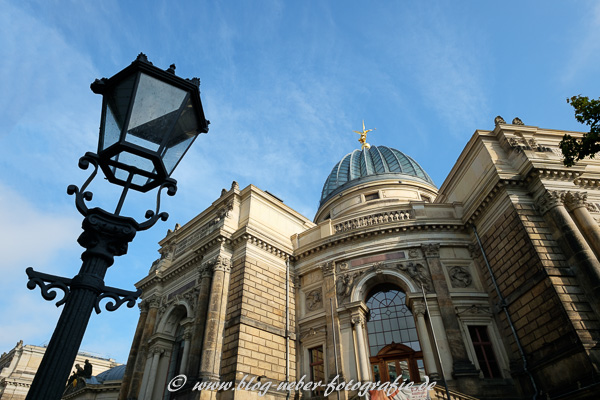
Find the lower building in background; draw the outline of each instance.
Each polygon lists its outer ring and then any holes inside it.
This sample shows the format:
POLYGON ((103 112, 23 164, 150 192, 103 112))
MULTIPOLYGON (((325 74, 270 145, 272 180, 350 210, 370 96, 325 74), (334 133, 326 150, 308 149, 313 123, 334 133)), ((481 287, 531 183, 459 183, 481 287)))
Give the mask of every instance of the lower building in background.
MULTIPOLYGON (((0 399, 5 400, 24 400, 31 384, 40 364, 45 352, 45 347, 32 345, 25 345, 20 340, 14 348, 0 357, 0 399)), ((115 360, 96 356, 80 352, 77 357, 73 366, 73 371, 79 371, 79 374, 73 374, 70 379, 69 385, 66 385, 65 390, 69 386, 72 388, 80 388, 84 386, 85 376, 92 378, 91 374, 100 374, 110 369, 119 365, 115 360)))

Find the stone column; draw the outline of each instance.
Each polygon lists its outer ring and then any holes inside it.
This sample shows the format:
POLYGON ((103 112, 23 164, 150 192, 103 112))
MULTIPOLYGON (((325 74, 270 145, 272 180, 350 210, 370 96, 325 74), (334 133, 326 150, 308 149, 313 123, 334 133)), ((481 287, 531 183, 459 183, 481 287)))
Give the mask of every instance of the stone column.
POLYGON ((184 346, 181 363, 179 369, 179 373, 184 374, 187 372, 185 369, 186 368, 190 350, 191 338, 191 334, 187 329, 184 334, 184 346))
MULTIPOLYGON (((320 266, 323 274, 324 304, 326 319, 326 354, 327 370, 329 373, 328 381, 331 381, 336 375, 339 375, 339 382, 344 381, 342 350, 340 343, 341 337, 341 333, 337 311, 338 304, 337 299, 336 285, 335 264, 332 262, 328 262, 320 266), (336 370, 336 352, 337 354, 337 373, 336 370), (332 313, 332 303, 333 305, 333 316, 332 313)), ((344 400, 348 397, 346 391, 339 392, 340 399, 344 400)), ((336 397, 338 393, 333 393, 330 397, 335 395, 336 397)))
POLYGON ((594 219, 587 208, 587 192, 567 192, 565 195, 565 204, 572 213, 575 220, 579 226, 589 245, 595 253, 597 258, 600 258, 600 228, 598 224, 594 219))
POLYGON ((450 294, 447 282, 444 275, 440 258, 439 250, 440 246, 439 243, 422 245, 422 249, 426 259, 431 274, 432 280, 447 338, 450 346, 450 350, 453 362, 453 375, 457 380, 460 389, 466 392, 476 392, 478 383, 479 372, 470 360, 465 346, 459 323, 450 294))
POLYGON ((192 329, 192 335, 190 347, 190 353, 187 366, 185 370, 187 374, 189 374, 188 378, 195 378, 199 376, 202 353, 202 349, 206 324, 207 310, 209 299, 212 274, 212 268, 208 267, 208 263, 204 263, 198 268, 200 277, 199 291, 194 319, 194 323, 192 329))
POLYGON ((220 255, 207 263, 207 267, 212 268, 213 275, 207 312, 201 363, 200 370, 200 377, 204 380, 219 381, 219 376, 222 348, 223 334, 229 285, 230 271, 230 260, 220 255))
POLYGON ((140 391, 140 387, 147 359, 148 346, 148 342, 151 336, 154 332, 158 311, 159 304, 159 300, 158 296, 153 296, 146 299, 149 309, 140 341, 139 349, 134 366, 130 385, 126 397, 122 397, 122 393, 119 394, 119 400, 138 399, 138 395, 140 391))
POLYGON ((362 382, 366 382, 371 380, 370 373, 370 365, 367 351, 366 350, 366 343, 364 333, 364 329, 365 319, 363 315, 357 313, 352 315, 352 322, 354 326, 356 335, 356 346, 358 350, 358 359, 360 378, 362 382))
POLYGON ((122 381, 119 393, 119 400, 126 400, 135 366, 144 329, 149 309, 147 301, 143 300, 139 305, 140 311, 140 315, 129 355, 126 366, 126 369, 122 381))
POLYGON ((426 305, 422 302, 414 302, 412 311, 417 320, 417 328, 419 339, 422 349, 426 371, 431 381, 436 381, 440 379, 435 360, 435 356, 433 346, 432 346, 425 319, 426 305))
POLYGON ((140 399, 149 400, 152 398, 153 390, 158 370, 158 365, 160 361, 161 356, 164 352, 164 349, 154 348, 151 352, 153 355, 150 368, 146 386, 142 390, 140 394, 140 399))
POLYGON ((551 230, 554 238, 561 246, 567 257, 572 258, 579 270, 577 274, 582 284, 595 297, 595 306, 600 306, 600 263, 589 246, 565 207, 562 203, 566 196, 565 192, 547 190, 543 195, 539 197, 536 204, 551 230))

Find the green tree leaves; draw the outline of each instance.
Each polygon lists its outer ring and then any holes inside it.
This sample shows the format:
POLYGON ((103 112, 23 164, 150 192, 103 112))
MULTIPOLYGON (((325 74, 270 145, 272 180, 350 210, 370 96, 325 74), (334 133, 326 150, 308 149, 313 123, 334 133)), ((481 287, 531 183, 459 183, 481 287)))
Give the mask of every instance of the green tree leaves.
POLYGON ((578 95, 566 100, 575 108, 575 119, 579 122, 590 126, 590 131, 584 134, 581 139, 574 138, 566 133, 559 144, 564 157, 564 165, 569 167, 574 165, 578 161, 586 157, 594 158, 595 154, 600 152, 600 100, 590 99, 584 96, 578 95))

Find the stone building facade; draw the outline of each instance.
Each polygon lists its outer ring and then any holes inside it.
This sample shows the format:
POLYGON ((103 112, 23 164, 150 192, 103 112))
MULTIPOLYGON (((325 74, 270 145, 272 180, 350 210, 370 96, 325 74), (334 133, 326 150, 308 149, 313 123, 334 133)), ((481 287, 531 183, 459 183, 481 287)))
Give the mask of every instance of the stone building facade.
MULTIPOLYGON (((24 345, 23 341, 19 341, 14 348, 0 356, 0 399, 5 400, 24 400, 29 390, 31 384, 40 364, 45 352, 45 347, 30 345, 24 345)), ((112 359, 102 358, 83 353, 79 353, 75 360, 73 369, 77 363, 82 367, 88 359, 92 366, 92 372, 98 374, 108 370, 119 365, 112 359)))
MULTIPOLYGON (((418 163, 399 151, 382 145, 356 150, 342 158, 326 179, 318 212, 312 222, 274 196, 251 185, 241 190, 235 182, 208 208, 191 221, 170 231, 160 243, 161 258, 152 265, 149 275, 135 285, 143 290, 140 316, 118 399, 256 399, 260 393, 248 390, 192 391, 194 382, 201 381, 273 383, 264 398, 284 399, 289 393, 275 388, 284 381, 330 381, 337 375, 347 381, 384 381, 402 377, 419 383, 428 376, 437 381, 445 380, 450 390, 460 399, 530 399, 536 391, 545 399, 597 399, 600 395, 598 344, 600 332, 600 161, 586 159, 572 168, 564 168, 558 144, 565 132, 525 126, 517 118, 509 125, 498 117, 493 131, 475 131, 439 191, 418 163), (182 374, 187 377, 187 384, 172 379, 182 374)), ((324 394, 318 387, 289 394, 316 399, 324 394)), ((357 391, 342 391, 339 399, 355 398, 357 391)))

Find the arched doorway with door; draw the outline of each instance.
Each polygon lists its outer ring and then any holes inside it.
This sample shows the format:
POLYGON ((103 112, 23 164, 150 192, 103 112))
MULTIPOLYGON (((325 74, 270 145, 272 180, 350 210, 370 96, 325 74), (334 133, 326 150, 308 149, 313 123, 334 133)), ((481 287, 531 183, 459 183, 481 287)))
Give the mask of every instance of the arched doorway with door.
POLYGON ((406 295, 398 286, 384 282, 372 288, 366 297, 366 304, 369 310, 367 321, 369 359, 371 366, 371 371, 374 381, 393 381, 399 377, 415 382, 423 381, 426 373, 423 355, 414 317, 406 302, 406 295))

